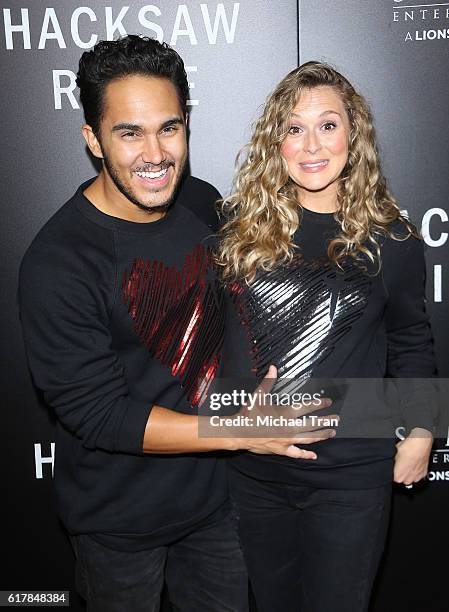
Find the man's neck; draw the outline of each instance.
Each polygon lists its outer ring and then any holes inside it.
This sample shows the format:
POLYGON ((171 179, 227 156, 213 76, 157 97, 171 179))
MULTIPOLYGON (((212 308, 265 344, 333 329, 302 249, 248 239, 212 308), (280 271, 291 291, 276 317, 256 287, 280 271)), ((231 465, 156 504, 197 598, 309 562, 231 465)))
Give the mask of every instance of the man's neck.
POLYGON ((166 212, 159 212, 149 213, 139 208, 118 190, 114 183, 106 176, 103 170, 97 177, 84 191, 84 196, 99 210, 105 214, 111 216, 128 221, 139 223, 148 223, 156 221, 162 218, 166 212))

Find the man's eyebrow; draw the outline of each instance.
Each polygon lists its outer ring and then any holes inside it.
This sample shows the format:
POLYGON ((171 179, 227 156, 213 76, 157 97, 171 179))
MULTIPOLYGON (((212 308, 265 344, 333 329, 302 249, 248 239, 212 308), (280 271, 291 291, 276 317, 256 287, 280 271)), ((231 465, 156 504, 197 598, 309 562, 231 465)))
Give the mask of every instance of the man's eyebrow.
POLYGON ((160 127, 160 129, 164 129, 173 125, 181 125, 185 124, 181 117, 177 116, 179 117, 174 117, 169 119, 163 123, 160 127))
POLYGON ((113 132, 122 130, 137 131, 142 131, 142 127, 136 124, 126 123, 120 123, 113 126, 112 130, 113 132))
MULTIPOLYGON (((113 132, 124 130, 132 131, 137 132, 141 132, 145 130, 142 126, 135 124, 123 122, 115 125, 112 129, 113 132)), ((159 128, 161 130, 174 125, 185 124, 181 117, 177 116, 169 119, 163 122, 159 128)))

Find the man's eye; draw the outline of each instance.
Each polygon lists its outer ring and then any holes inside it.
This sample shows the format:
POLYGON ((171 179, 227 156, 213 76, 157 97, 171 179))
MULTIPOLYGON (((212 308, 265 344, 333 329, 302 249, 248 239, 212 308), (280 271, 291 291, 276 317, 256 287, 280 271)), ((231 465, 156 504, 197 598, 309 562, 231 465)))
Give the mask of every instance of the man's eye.
POLYGON ((173 125, 171 126, 167 126, 167 127, 163 129, 163 133, 172 133, 178 130, 177 126, 173 125))
POLYGON ((127 132, 122 134, 122 137, 132 138, 132 137, 136 136, 136 132, 127 132))
POLYGON ((323 125, 323 129, 326 131, 331 131, 336 128, 336 124, 333 122, 327 122, 323 125))
POLYGON ((297 134, 301 133, 301 128, 298 126, 290 126, 288 133, 291 134, 297 134))

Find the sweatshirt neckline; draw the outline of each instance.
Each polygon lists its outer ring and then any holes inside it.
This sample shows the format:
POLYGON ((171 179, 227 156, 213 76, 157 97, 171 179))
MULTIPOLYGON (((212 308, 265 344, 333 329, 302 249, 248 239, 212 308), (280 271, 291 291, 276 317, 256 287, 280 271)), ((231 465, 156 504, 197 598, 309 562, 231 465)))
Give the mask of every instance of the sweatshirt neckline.
POLYGON ((335 218, 335 212, 326 213, 318 212, 307 209, 301 206, 302 216, 302 220, 309 221, 316 223, 324 224, 329 225, 337 225, 338 223, 335 218))
POLYGON ((173 225, 178 215, 179 206, 176 205, 176 201, 172 204, 166 214, 162 218, 152 222, 144 223, 139 223, 126 220, 106 214, 99 210, 84 194, 87 187, 94 181, 96 177, 84 182, 80 185, 75 194, 76 205, 79 211, 85 216, 95 223, 106 228, 127 233, 144 234, 153 234, 165 231, 173 225))

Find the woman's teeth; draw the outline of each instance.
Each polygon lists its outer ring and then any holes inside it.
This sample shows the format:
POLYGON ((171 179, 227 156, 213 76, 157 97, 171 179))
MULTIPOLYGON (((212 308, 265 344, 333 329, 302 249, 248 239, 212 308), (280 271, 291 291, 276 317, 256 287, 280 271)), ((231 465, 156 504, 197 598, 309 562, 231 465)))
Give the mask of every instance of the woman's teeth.
POLYGON ((322 160, 324 161, 321 161, 313 163, 302 163, 301 166, 303 166, 305 168, 315 168, 327 165, 328 161, 326 160, 322 160))

